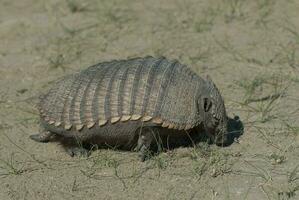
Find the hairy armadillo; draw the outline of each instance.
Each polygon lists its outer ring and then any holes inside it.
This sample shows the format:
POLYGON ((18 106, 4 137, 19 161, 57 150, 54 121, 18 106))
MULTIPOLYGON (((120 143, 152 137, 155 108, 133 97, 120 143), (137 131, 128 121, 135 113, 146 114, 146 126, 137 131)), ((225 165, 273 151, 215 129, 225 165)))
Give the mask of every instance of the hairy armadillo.
MULTIPOLYGON (((47 142, 55 135, 64 138, 72 138, 81 144, 87 142, 92 143, 96 140, 106 144, 131 148, 135 146, 139 150, 141 159, 144 160, 157 136, 168 135, 185 135, 189 131, 201 126, 208 135, 218 144, 224 144, 227 133, 227 117, 223 99, 218 89, 209 77, 204 80, 186 66, 175 60, 169 60, 163 57, 157 58, 148 56, 143 58, 136 58, 125 60, 116 60, 97 64, 78 73, 66 76, 57 82, 47 94, 41 96, 39 106, 42 128, 39 134, 31 135, 30 138, 39 142, 47 142)), ((71 145, 67 151, 71 155, 86 153, 86 149, 79 145, 71 145)))

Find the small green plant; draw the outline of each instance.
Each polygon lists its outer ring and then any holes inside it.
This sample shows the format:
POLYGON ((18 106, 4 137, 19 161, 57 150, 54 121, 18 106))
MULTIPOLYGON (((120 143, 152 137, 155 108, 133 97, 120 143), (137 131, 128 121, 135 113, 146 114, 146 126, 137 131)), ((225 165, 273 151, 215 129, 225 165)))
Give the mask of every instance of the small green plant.
POLYGON ((225 15, 225 22, 228 23, 232 22, 234 20, 239 20, 244 18, 243 5, 244 1, 242 0, 226 0, 225 3, 227 6, 227 11, 225 15))
POLYGON ((10 156, 11 157, 7 160, 0 158, 0 167, 1 171, 0 172, 0 176, 13 175, 19 175, 23 173, 24 172, 22 168, 23 167, 19 167, 17 162, 14 157, 14 156, 13 152, 10 156), (4 172, 1 172, 2 171, 4 172))

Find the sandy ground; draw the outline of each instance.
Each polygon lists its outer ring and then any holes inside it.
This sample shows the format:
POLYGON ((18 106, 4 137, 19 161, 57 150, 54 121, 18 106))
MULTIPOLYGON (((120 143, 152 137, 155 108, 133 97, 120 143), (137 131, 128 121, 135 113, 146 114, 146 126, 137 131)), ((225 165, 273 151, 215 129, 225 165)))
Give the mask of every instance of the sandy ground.
POLYGON ((0 199, 162 199, 299 199, 299 12, 299 0, 165 0, 139 1, 126 0, 76 1, 0 0, 0 199), (177 59, 186 64, 202 76, 209 74, 219 87, 223 95, 229 116, 239 115, 245 126, 245 133, 230 146, 225 148, 200 143, 192 148, 179 148, 161 154, 144 163, 139 162, 137 153, 103 149, 93 152, 89 158, 70 158, 58 143, 41 144, 31 141, 27 136, 38 131, 39 116, 35 106, 38 95, 47 91, 52 82, 65 75, 78 71, 98 62, 145 55, 164 56, 177 59))

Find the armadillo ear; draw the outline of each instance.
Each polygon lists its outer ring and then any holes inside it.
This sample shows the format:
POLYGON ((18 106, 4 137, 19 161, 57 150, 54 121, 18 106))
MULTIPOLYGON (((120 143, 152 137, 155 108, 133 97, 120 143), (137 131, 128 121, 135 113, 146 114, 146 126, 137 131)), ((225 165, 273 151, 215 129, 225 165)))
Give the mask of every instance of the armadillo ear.
POLYGON ((215 87, 215 85, 210 76, 208 74, 206 77, 206 82, 207 80, 208 84, 214 87, 215 87))
POLYGON ((204 97, 203 100, 203 108, 205 112, 207 112, 211 109, 212 105, 212 103, 210 99, 211 98, 204 97))

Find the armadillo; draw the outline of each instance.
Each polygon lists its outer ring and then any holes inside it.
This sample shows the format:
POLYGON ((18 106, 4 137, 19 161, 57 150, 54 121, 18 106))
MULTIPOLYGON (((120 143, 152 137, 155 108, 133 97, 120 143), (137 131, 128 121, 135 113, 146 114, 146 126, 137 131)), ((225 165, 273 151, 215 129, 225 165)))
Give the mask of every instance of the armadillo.
POLYGON ((217 144, 225 144, 227 135, 227 116, 224 101, 218 89, 209 76, 204 79, 199 76, 188 67, 175 60, 169 60, 163 57, 155 58, 147 55, 147 57, 108 61, 91 66, 80 72, 66 76, 57 81, 47 94, 41 95, 38 106, 40 115, 40 132, 29 137, 34 140, 40 142, 48 142, 53 136, 74 139, 76 144, 69 146, 67 151, 70 155, 85 154, 88 150, 78 144, 99 142, 106 145, 130 148, 135 147, 140 153, 140 157, 142 161, 146 160, 149 151, 159 136, 185 135, 190 131, 202 126, 205 133, 217 144))

